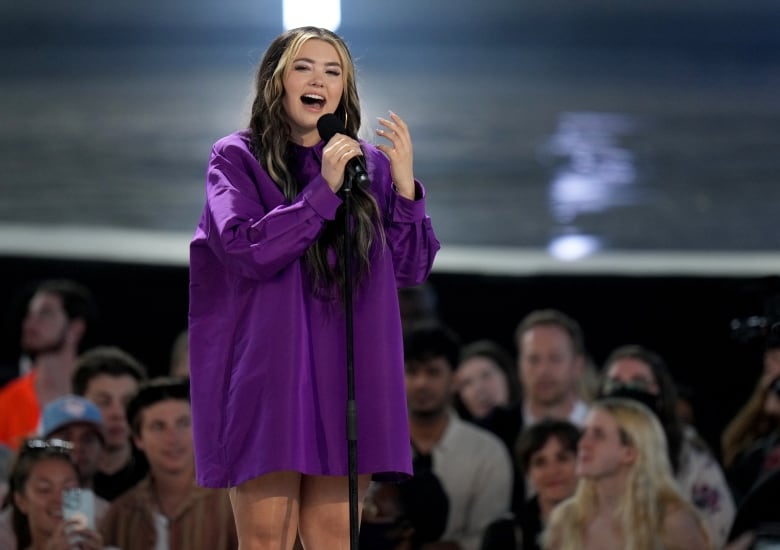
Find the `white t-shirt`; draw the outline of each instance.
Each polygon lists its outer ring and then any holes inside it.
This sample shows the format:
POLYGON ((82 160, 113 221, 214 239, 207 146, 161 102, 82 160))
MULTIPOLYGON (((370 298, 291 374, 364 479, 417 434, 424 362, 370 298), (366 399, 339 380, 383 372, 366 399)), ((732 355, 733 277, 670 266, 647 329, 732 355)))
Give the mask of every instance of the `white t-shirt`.
POLYGON ((160 513, 154 512, 153 515, 156 534, 156 542, 154 550, 169 550, 169 523, 167 518, 160 513))
POLYGON ((510 508, 513 473, 511 459, 505 445, 493 433, 461 420, 454 411, 450 411, 449 422, 440 441, 432 451, 432 471, 438 477, 449 500, 449 511, 446 528, 440 540, 457 542, 463 550, 478 550, 484 530, 490 523, 506 514, 510 508))

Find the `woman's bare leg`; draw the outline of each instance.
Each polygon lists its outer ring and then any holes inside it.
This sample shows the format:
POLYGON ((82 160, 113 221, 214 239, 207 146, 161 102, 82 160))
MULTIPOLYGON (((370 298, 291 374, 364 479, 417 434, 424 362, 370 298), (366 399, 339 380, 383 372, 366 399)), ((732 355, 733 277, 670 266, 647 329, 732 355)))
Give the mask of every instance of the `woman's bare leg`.
POLYGON ((287 471, 269 473, 245 482, 228 490, 236 524, 240 550, 289 550, 293 548, 298 527, 301 484, 301 473, 287 471))
MULTIPOLYGON (((350 527, 349 522, 349 492, 348 477, 326 476, 302 476, 301 485, 300 518, 299 522, 300 536, 305 550, 349 550, 350 527)), ((363 500, 370 481, 370 475, 358 476, 358 520, 362 511, 363 500)))

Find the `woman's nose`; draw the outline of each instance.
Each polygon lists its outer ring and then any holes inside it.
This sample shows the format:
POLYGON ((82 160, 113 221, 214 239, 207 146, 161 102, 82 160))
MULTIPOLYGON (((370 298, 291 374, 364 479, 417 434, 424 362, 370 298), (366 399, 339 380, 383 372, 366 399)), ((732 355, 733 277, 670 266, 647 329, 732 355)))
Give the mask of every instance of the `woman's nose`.
POLYGON ((316 86, 320 87, 324 86, 324 77, 322 73, 316 70, 312 73, 312 84, 316 86))

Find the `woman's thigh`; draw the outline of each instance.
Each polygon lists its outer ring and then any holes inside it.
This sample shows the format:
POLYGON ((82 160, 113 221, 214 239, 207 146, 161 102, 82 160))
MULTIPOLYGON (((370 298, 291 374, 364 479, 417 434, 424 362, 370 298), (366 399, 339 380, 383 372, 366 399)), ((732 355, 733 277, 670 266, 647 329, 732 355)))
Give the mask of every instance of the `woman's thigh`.
POLYGON ((301 473, 288 471, 269 473, 247 481, 228 490, 235 520, 241 550, 289 549, 293 547, 298 526, 301 494, 301 473))
MULTIPOLYGON (((300 524, 300 536, 306 550, 340 550, 349 548, 349 486, 347 477, 329 476, 303 476, 301 481, 300 524)), ((370 480, 370 475, 358 476, 358 519, 362 510, 362 505, 370 480)))

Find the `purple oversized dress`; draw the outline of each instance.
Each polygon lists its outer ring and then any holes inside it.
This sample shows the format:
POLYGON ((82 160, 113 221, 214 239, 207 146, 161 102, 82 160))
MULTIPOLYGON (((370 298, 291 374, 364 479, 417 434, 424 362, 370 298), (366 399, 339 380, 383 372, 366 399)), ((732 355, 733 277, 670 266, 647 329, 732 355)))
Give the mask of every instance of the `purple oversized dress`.
MULTIPOLYGON (((197 481, 205 487, 230 487, 271 471, 291 470, 312 475, 347 475, 345 321, 341 302, 325 301, 311 293, 302 257, 306 249, 316 240, 325 222, 334 219, 341 202, 319 173, 323 143, 309 148, 294 146, 294 174, 307 185, 295 200, 289 202, 250 152, 247 130, 224 137, 214 145, 208 167, 206 204, 190 248, 190 294, 189 331, 193 420, 197 481)), ((387 247, 374 246, 370 273, 354 293, 354 363, 358 426, 358 472, 381 478, 402 478, 412 473, 403 372, 403 352, 397 288, 423 283, 430 271, 439 245, 425 212, 424 189, 416 182, 419 200, 408 200, 393 191, 388 159, 372 145, 362 142, 373 194, 383 215, 387 247)))

